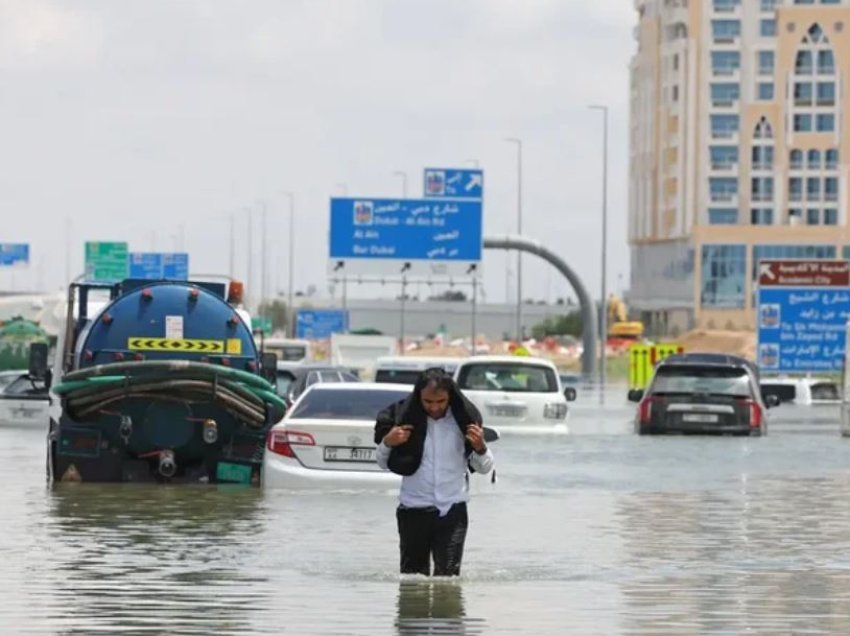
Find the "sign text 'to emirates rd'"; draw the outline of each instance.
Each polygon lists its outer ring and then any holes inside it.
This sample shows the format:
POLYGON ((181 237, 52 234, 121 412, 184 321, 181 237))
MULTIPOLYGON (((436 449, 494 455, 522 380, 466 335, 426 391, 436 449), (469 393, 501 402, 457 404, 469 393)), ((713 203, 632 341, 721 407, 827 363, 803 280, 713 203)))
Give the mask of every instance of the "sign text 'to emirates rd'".
POLYGON ((850 318, 850 260, 761 260, 758 266, 758 363, 764 372, 836 372, 842 369, 846 344, 846 327, 850 318))

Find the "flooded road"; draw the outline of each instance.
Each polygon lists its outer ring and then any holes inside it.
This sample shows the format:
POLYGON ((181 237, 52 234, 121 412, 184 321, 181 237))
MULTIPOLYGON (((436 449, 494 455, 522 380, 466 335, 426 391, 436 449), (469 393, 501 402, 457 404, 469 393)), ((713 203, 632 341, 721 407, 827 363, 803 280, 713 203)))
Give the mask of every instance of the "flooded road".
POLYGON ((850 441, 838 437, 837 409, 781 407, 772 411, 771 433, 765 438, 638 438, 631 433, 632 406, 618 400, 602 409, 587 397, 574 405, 569 435, 507 435, 494 446, 499 471, 496 484, 479 477, 470 508, 471 523, 462 577, 453 581, 398 577, 394 492, 269 493, 238 487, 166 487, 72 484, 50 489, 44 479, 44 432, 0 427, 1 533, 0 633, 55 634, 135 633, 226 634, 631 634, 850 633, 850 441))

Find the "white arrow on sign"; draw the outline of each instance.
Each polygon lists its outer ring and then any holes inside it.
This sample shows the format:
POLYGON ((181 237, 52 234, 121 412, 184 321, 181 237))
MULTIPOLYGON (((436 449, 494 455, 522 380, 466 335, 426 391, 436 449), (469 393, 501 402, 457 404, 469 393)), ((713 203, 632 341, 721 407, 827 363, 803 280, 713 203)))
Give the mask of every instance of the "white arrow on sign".
POLYGON ((473 174, 464 189, 468 192, 475 188, 475 187, 482 188, 483 184, 483 174, 473 174))
POLYGON ((765 277, 769 280, 775 280, 776 277, 770 264, 760 264, 760 278, 765 277))

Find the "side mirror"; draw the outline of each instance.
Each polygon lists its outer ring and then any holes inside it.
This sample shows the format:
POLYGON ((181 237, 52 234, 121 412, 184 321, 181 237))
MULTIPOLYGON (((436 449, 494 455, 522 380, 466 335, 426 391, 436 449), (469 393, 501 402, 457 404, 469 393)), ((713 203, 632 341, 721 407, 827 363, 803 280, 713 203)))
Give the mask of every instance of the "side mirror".
POLYGON ((628 401, 633 402, 640 402, 644 395, 644 389, 631 389, 628 393, 628 401))
POLYGON ((773 408, 778 406, 782 403, 779 398, 776 394, 769 394, 764 397, 765 404, 768 409, 773 408))
POLYGON ((46 379, 48 370, 48 354, 49 348, 46 343, 31 343, 29 351, 28 374, 32 380, 43 381, 46 379))
POLYGON ((276 384, 277 370, 277 353, 262 353, 261 358, 261 367, 260 372, 261 376, 272 384, 276 384))
POLYGON ((483 428, 484 440, 488 443, 497 441, 501 438, 499 432, 495 429, 485 426, 483 428))
POLYGON ((577 396, 576 389, 572 387, 568 387, 564 389, 564 396, 567 401, 575 401, 577 396))

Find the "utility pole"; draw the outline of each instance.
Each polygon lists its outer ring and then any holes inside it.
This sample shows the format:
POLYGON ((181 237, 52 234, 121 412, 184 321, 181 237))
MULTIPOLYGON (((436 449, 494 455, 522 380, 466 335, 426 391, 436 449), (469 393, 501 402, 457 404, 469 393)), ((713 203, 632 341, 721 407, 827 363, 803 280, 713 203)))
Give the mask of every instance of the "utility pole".
POLYGON ((247 236, 247 250, 246 254, 247 262, 247 272, 245 284, 245 290, 244 299, 245 305, 249 312, 253 309, 250 300, 253 297, 251 285, 253 281, 253 211, 250 206, 246 208, 247 214, 248 229, 247 236))
POLYGON ((261 281, 259 312, 266 313, 262 308, 265 301, 267 289, 267 280, 266 276, 267 270, 267 259, 266 255, 267 239, 267 205, 264 200, 261 204, 261 281))
POLYGON ((606 357, 607 335, 607 291, 606 287, 607 251, 607 182, 608 160, 608 107, 603 105, 592 105, 590 109, 600 111, 603 115, 603 144, 602 153, 603 157, 602 182, 602 233, 601 264, 601 338, 599 375, 600 387, 600 404, 604 403, 604 397, 606 382, 606 357))
POLYGON ((295 326, 294 295, 293 291, 294 283, 294 222, 295 209, 294 202, 294 193, 286 191, 281 193, 289 199, 288 250, 288 280, 287 303, 287 312, 288 316, 287 325, 287 330, 291 338, 295 336, 295 326))
MULTIPOLYGON (((516 145, 517 151, 517 235, 522 238, 522 140, 515 138, 508 138, 507 141, 516 145)), ((516 334, 517 342, 521 344, 523 336, 522 325, 522 251, 517 251, 517 295, 516 304, 516 334)))

